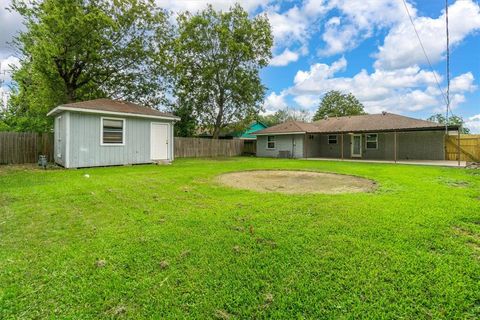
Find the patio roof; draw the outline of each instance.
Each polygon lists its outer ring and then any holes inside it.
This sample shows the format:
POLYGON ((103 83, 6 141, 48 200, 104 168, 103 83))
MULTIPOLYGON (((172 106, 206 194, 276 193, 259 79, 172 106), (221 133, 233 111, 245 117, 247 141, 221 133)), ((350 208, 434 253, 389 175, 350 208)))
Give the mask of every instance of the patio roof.
MULTIPOLYGON (((445 125, 433 122, 385 112, 380 114, 376 114, 336 117, 332 117, 310 123, 292 121, 277 125, 254 133, 255 135, 301 133, 348 133, 371 132, 415 131, 445 130, 445 125)), ((449 125, 448 130, 458 130, 460 126, 454 125, 449 125)))

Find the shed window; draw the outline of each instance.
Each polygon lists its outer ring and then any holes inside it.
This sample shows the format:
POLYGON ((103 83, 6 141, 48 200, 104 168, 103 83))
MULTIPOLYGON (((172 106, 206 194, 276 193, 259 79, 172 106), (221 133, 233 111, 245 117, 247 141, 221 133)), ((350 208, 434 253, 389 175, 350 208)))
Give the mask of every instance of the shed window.
POLYGON ((337 144, 337 135, 328 135, 328 144, 337 144))
POLYGON ((102 118, 102 144, 107 145, 124 145, 124 129, 125 121, 126 120, 122 119, 102 118))
POLYGON ((378 134, 366 134, 366 149, 377 149, 378 147, 378 134))
POLYGON ((275 136, 267 136, 267 149, 275 149, 275 136))

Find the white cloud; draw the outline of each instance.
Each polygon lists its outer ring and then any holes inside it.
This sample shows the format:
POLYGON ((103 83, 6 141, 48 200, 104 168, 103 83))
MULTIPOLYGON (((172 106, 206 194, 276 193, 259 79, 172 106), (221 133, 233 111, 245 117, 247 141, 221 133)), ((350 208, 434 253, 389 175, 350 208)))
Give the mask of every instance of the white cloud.
POLYGON ((4 59, 0 59, 0 73, 11 71, 12 67, 17 67, 20 65, 20 61, 17 57, 11 56, 8 57, 4 59))
MULTIPOLYGON (((314 33, 318 31, 318 27, 315 23, 319 17, 326 13, 328 9, 323 0, 307 0, 299 5, 295 5, 280 13, 280 6, 270 6, 265 10, 272 28, 272 32, 274 39, 274 46, 273 51, 277 53, 274 59, 282 55, 286 54, 286 52, 295 53, 297 56, 294 61, 291 53, 289 62, 297 61, 300 56, 308 54, 308 47, 309 41, 314 33)), ((283 58, 281 62, 287 62, 283 58)), ((281 65, 287 65, 287 63, 281 65)))
POLYGON ((478 114, 468 118, 465 122, 465 127, 469 128, 470 129, 472 133, 480 133, 480 114, 478 114))
MULTIPOLYGON (((338 90, 344 92, 351 92, 365 105, 367 112, 376 113, 383 111, 404 112, 412 112, 429 109, 443 108, 444 102, 441 92, 436 86, 435 78, 433 72, 423 70, 417 66, 393 70, 376 70, 371 73, 363 70, 351 77, 337 77, 337 73, 345 69, 347 65, 345 58, 341 58, 330 65, 318 63, 313 65, 306 71, 299 70, 294 79, 294 86, 287 91, 300 106, 312 108, 315 104, 313 100, 331 90, 338 90)), ((465 93, 471 91, 475 87, 473 83, 474 79, 472 73, 466 73, 452 79, 453 89, 451 99, 451 105, 453 109, 465 101, 465 93)), ((437 80, 442 81, 442 77, 436 73, 437 80)))
POLYGON ((284 90, 280 94, 276 94, 275 92, 270 93, 267 97, 264 102, 264 108, 266 112, 266 114, 270 114, 273 113, 278 110, 286 108, 288 106, 285 100, 285 98, 287 94, 284 90))
POLYGON ((277 8, 273 7, 266 11, 272 28, 274 39, 277 46, 286 46, 294 44, 297 42, 304 43, 308 40, 308 20, 303 15, 301 10, 296 5, 285 12, 281 13, 277 12, 277 8))
MULTIPOLYGON (((376 68, 392 69, 402 68, 417 64, 425 64, 427 62, 416 36, 412 25, 409 20, 404 20, 391 29, 385 38, 383 45, 379 47, 379 51, 376 55, 377 60, 375 63, 376 68)), ((475 31, 480 30, 480 6, 474 3, 470 0, 457 1, 449 6, 449 24, 450 42, 452 46, 458 45, 465 37, 475 31)), ((446 50, 445 21, 445 13, 435 19, 428 17, 418 17, 414 16, 414 23, 431 62, 434 63, 440 61, 443 57, 446 50)))
POLYGON ((12 67, 19 67, 20 65, 20 60, 14 56, 10 56, 4 59, 0 59, 0 85, 1 87, 2 83, 7 83, 11 81, 11 77, 12 67))
MULTIPOLYGON (((318 54, 326 56, 344 52, 355 48, 360 42, 360 41, 372 36, 375 30, 378 29, 390 27, 400 22, 404 17, 403 13, 404 9, 401 1, 381 0, 349 1, 347 0, 331 0, 329 3, 329 9, 335 9, 339 12, 340 16, 335 16, 325 23, 325 29, 321 37, 325 43, 324 47, 319 49, 318 54)), ((411 5, 407 4, 410 10, 415 12, 411 5)))
POLYGON ((450 92, 454 93, 457 92, 470 92, 474 91, 477 87, 474 83, 474 77, 472 73, 468 72, 463 74, 452 79, 450 85, 450 92))
POLYGON ((320 98, 319 100, 319 96, 315 95, 298 95, 294 97, 294 101, 300 106, 303 108, 307 109, 311 109, 319 104, 320 98))
POLYGON ((299 70, 295 76, 294 81, 295 84, 302 84, 305 89, 309 87, 315 87, 322 84, 317 82, 333 77, 334 74, 345 69, 347 65, 347 60, 343 57, 338 60, 334 62, 330 66, 326 64, 318 63, 311 66, 309 71, 305 71, 299 70))
POLYGON ((299 56, 299 54, 291 51, 287 48, 280 54, 272 58, 271 62, 270 60, 270 65, 273 66, 285 66, 289 64, 290 62, 294 62, 298 60, 299 56))
POLYGON ((304 0, 303 3, 303 10, 306 15, 310 17, 318 17, 319 15, 323 15, 327 11, 329 7, 326 0, 304 0))
POLYGON ((357 42, 355 38, 357 37, 359 31, 354 25, 350 24, 342 24, 340 17, 332 17, 325 25, 325 30, 322 36, 322 40, 327 44, 326 48, 320 49, 318 54, 327 56, 335 54, 344 52, 356 46, 357 42))
POLYGON ((23 29, 22 25, 22 21, 20 15, 14 12, 10 12, 7 8, 11 5, 11 0, 0 0, 0 58, 10 55, 13 51, 13 47, 9 44, 13 39, 14 35, 19 31, 23 29))

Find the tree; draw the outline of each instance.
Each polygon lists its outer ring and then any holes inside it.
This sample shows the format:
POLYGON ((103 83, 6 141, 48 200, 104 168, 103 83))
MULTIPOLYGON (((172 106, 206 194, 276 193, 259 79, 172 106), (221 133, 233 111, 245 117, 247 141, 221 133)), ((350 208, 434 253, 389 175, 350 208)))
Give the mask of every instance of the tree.
MULTIPOLYGON (((465 122, 462 117, 454 115, 451 115, 448 120, 448 125, 456 125, 460 126, 460 132, 464 134, 468 134, 470 133, 470 129, 465 127, 464 128, 465 122)), ((430 121, 445 125, 447 121, 446 122, 446 118, 443 114, 437 113, 426 119, 430 121)))
POLYGON ((346 94, 335 90, 333 90, 326 93, 321 102, 318 109, 314 115, 313 120, 316 121, 323 119, 327 116, 332 117, 355 115, 365 114, 364 107, 358 99, 354 95, 350 93, 346 94))
POLYGON ((193 106, 187 104, 180 101, 177 101, 173 108, 172 112, 182 120, 176 122, 174 128, 175 136, 182 137, 189 137, 193 136, 197 133, 196 131, 198 122, 194 114, 193 106))
POLYGON ((229 124, 237 122, 257 114, 261 110, 265 89, 261 82, 259 75, 259 70, 267 65, 271 56, 272 38, 270 25, 266 16, 258 16, 251 19, 241 6, 237 5, 224 12, 214 10, 211 5, 196 14, 184 13, 178 16, 178 33, 174 47, 174 58, 172 66, 172 70, 175 86, 174 93, 179 102, 175 107, 192 111, 200 126, 210 129, 214 138, 218 138, 219 132, 229 124))
POLYGON ((129 100, 153 107, 164 101, 166 89, 162 80, 167 68, 163 67, 165 58, 164 49, 167 45, 171 33, 169 28, 168 17, 151 0, 125 0, 121 1, 99 0, 36 0, 32 1, 14 1, 11 7, 23 17, 26 30, 16 37, 15 44, 21 55, 21 66, 13 71, 13 79, 16 85, 11 99, 8 112, 4 116, 4 120, 9 126, 19 130, 43 131, 51 127, 51 119, 47 119, 46 113, 55 106, 64 103, 103 97, 129 100))
POLYGON ((310 116, 308 110, 304 109, 297 109, 299 110, 286 108, 278 110, 273 114, 267 115, 258 115, 257 120, 263 123, 269 127, 272 126, 289 121, 300 121, 305 122, 309 120, 310 116))

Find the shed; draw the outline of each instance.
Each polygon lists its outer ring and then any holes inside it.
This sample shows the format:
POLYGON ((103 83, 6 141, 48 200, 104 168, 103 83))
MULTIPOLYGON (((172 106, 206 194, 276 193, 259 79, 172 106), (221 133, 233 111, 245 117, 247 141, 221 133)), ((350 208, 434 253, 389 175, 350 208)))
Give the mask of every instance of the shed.
POLYGON ((180 119, 171 114, 124 101, 105 99, 97 99, 88 101, 64 104, 53 109, 46 115, 55 117, 54 126, 54 158, 56 163, 66 168, 72 168, 119 165, 150 163, 160 161, 174 161, 174 138, 173 129, 174 123, 180 119))

